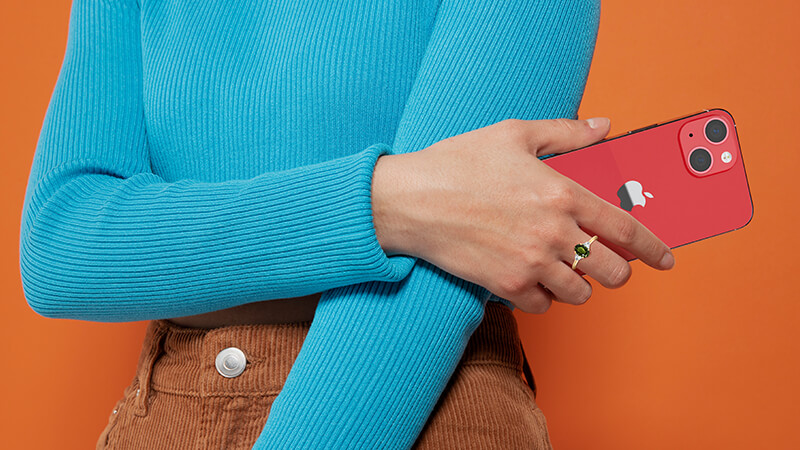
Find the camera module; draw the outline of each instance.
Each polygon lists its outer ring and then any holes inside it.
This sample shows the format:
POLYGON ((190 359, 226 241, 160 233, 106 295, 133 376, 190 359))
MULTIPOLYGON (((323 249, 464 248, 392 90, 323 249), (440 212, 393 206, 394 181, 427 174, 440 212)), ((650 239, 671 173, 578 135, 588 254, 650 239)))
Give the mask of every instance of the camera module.
POLYGON ((710 142, 715 143, 719 143, 726 139, 727 133, 727 127, 724 122, 718 119, 715 119, 708 122, 705 127, 705 133, 706 137, 710 142))
POLYGON ((689 157, 690 167, 691 165, 692 169, 700 173, 707 171, 710 167, 712 162, 712 157, 710 153, 707 149, 700 147, 693 149, 689 157))

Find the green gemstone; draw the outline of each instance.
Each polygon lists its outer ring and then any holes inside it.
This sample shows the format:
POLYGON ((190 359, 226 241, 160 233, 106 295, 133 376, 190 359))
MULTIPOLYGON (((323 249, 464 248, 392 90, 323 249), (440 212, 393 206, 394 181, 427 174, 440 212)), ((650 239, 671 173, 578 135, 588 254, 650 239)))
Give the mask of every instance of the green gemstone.
POLYGON ((577 255, 581 257, 585 257, 589 256, 590 252, 588 247, 583 244, 579 244, 575 246, 575 251, 577 255))

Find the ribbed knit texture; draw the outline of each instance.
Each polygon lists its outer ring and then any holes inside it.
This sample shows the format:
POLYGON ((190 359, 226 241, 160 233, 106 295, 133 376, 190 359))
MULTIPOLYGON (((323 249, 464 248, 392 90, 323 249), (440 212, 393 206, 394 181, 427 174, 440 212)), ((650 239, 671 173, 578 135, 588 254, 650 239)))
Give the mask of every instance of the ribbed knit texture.
POLYGON ((192 315, 251 302, 323 292, 311 330, 256 446, 268 448, 410 448, 455 367, 468 339, 481 320, 490 292, 409 255, 385 255, 375 236, 370 199, 371 173, 380 154, 414 152, 445 138, 509 118, 534 119, 576 116, 592 56, 599 17, 599 1, 458 1, 358 2, 102 0, 74 0, 65 55, 36 149, 21 217, 20 266, 25 296, 31 307, 43 316, 98 321, 128 321, 192 315))

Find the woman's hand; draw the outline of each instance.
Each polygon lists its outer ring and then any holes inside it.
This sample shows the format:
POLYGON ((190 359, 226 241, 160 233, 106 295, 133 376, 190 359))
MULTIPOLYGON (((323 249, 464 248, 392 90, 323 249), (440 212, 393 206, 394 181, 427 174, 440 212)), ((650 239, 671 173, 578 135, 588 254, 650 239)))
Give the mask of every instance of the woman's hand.
MULTIPOLYGON (((625 249, 652 267, 663 270, 673 267, 674 260, 668 247, 631 215, 607 202, 542 162, 537 156, 568 151, 600 141, 609 131, 609 119, 599 118, 586 121, 562 119, 537 121, 510 119, 443 140, 414 153, 381 156, 375 166, 372 200, 375 228, 381 246, 388 255, 400 253, 419 257, 457 276, 482 286, 526 312, 543 313, 556 300, 572 304, 583 304, 592 294, 591 284, 571 268, 575 244, 587 241, 591 237, 582 227, 625 249)), ((630 278, 631 268, 626 260, 600 242, 593 242, 590 256, 579 263, 579 269, 610 289, 620 287, 630 278)))

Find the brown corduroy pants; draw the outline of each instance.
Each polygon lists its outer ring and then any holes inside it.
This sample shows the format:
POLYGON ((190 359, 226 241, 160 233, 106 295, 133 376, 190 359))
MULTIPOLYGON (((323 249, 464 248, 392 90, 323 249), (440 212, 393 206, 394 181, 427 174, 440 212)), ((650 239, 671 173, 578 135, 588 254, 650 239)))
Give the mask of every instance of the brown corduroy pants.
MULTIPOLYGON (((240 325, 206 329, 180 327, 163 319, 149 322, 135 377, 113 409, 107 425, 98 439, 97 449, 250 449, 265 425, 272 402, 279 393, 300 350, 311 322, 257 325, 240 325), (232 378, 221 376, 214 363, 221 350, 235 346, 244 352, 247 361, 244 371, 232 378)), ((533 380, 523 381, 523 365, 529 377, 515 318, 509 308, 500 303, 489 302, 482 322, 471 337, 460 362, 413 448, 420 449, 551 449, 544 415, 536 404, 533 380)))

